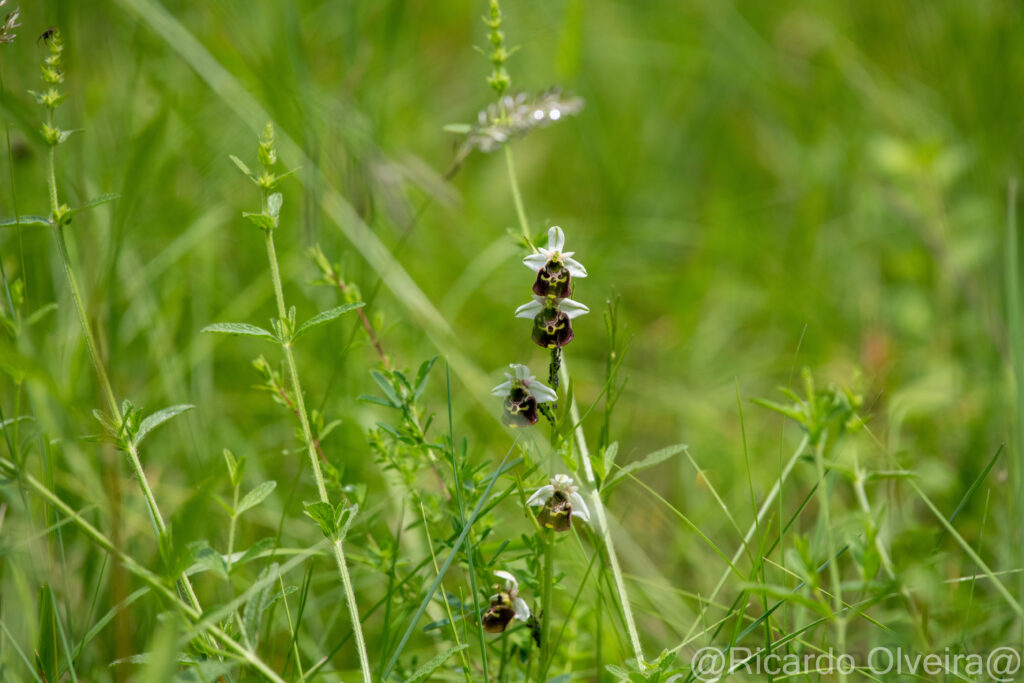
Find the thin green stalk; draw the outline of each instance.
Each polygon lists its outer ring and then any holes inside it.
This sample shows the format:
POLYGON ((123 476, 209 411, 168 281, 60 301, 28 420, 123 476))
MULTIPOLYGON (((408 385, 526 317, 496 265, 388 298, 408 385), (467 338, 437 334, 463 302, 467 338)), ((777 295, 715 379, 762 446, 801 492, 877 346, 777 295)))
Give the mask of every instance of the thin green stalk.
MULTIPOLYGON (((63 267, 77 312, 89 355, 107 401, 111 416, 116 424, 120 424, 123 418, 104 365, 99 355, 98 348, 92 332, 87 312, 68 252, 63 232, 63 227, 55 221, 60 206, 57 191, 55 169, 55 147, 51 146, 48 159, 48 185, 54 234, 63 267)), ((158 538, 166 534, 166 525, 144 471, 135 444, 127 443, 128 459, 143 494, 153 527, 158 538)), ((183 589, 193 607, 201 613, 202 609, 188 576, 183 573, 180 578, 183 589)), ((52 109, 48 118, 52 126, 52 109)))
MULTIPOLYGON (((824 452, 827 435, 823 433, 814 450, 816 470, 818 479, 819 514, 821 523, 824 527, 827 548, 826 556, 831 557, 834 550, 833 530, 831 524, 829 484, 825 479, 824 452)), ((837 647, 839 652, 845 652, 845 644, 846 618, 843 614, 844 605, 842 597, 842 588, 838 565, 838 559, 829 562, 830 583, 834 606, 837 647)), ((846 681, 846 676, 841 669, 838 676, 840 681, 846 681)))
POLYGON ((553 558, 554 532, 546 529, 539 530, 544 545, 543 568, 543 584, 542 588, 543 610, 541 622, 542 633, 541 638, 541 656, 538 668, 538 675, 537 680, 541 682, 545 681, 551 658, 550 625, 552 620, 553 582, 553 558))
POLYGON ((535 254, 538 249, 533 245, 530 234, 529 224, 526 215, 516 175, 512 153, 509 145, 505 145, 504 150, 506 163, 512 195, 521 229, 526 242, 535 254))
MULTIPOLYGON (((743 539, 741 544, 732 557, 731 564, 735 565, 748 547, 760 524, 780 493, 782 486, 789 476, 808 444, 809 440, 806 434, 800 442, 785 464, 779 477, 766 497, 743 539)), ((723 572, 713 591, 705 600, 699 616, 688 631, 682 643, 672 650, 677 651, 687 644, 700 626, 705 614, 708 605, 713 604, 733 569, 727 567, 723 572)))
MULTIPOLYGON (((612 570, 614 583, 633 651, 639 668, 643 671, 646 665, 640 640, 625 584, 624 577, 614 547, 603 504, 590 460, 590 456, 580 418, 578 407, 574 396, 570 404, 570 415, 572 422, 576 425, 574 433, 580 459, 590 492, 591 505, 594 509, 595 531, 605 545, 609 565, 612 570)), ((562 382, 568 390, 570 378, 564 353, 560 370, 562 382)))
MULTIPOLYGON (((290 341, 283 341, 281 345, 287 362, 290 379, 295 396, 295 404, 312 469, 320 501, 330 504, 304 401, 303 392, 295 360, 290 341)), ((342 544, 342 539, 336 538, 330 542, 343 585, 351 620, 364 683, 370 683, 372 679, 360 618, 342 544)), ((284 323, 287 319, 287 311, 284 300, 281 279, 272 231, 265 230, 266 246, 280 320, 284 323)), ((264 197, 264 208, 266 208, 266 197, 264 197)))

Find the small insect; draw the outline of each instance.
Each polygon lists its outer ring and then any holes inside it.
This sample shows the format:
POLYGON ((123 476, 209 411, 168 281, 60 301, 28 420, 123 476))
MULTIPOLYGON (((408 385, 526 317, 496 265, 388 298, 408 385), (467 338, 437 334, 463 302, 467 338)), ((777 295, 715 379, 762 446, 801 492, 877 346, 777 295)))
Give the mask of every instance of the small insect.
POLYGON ((51 26, 42 33, 37 39, 37 46, 41 42, 48 43, 54 36, 56 32, 55 27, 51 26))

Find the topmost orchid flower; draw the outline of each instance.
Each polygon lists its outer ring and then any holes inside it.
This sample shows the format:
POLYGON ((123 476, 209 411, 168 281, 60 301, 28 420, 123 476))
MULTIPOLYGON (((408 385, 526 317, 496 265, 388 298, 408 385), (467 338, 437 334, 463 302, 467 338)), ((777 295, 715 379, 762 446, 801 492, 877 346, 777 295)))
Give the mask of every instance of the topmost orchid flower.
POLYGON ((575 252, 563 252, 565 241, 565 234, 559 226, 552 226, 548 231, 548 245, 546 249, 539 249, 538 253, 529 255, 523 259, 523 263, 538 274, 533 287, 534 293, 539 296, 551 295, 562 298, 569 297, 571 277, 585 278, 588 274, 584 266, 572 257, 575 252))

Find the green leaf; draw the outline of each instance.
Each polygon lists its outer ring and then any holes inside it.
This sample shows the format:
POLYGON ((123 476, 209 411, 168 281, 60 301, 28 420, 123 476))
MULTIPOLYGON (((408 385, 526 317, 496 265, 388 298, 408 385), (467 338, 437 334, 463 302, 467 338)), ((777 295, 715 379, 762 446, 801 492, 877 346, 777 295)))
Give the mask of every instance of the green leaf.
POLYGON ((413 397, 414 402, 419 399, 426 386, 428 376, 438 357, 434 357, 422 363, 418 370, 415 382, 415 387, 413 397))
MULTIPOLYGON (((243 611, 243 619, 244 629, 250 643, 255 647, 258 642, 260 619, 271 597, 274 586, 274 580, 264 582, 263 587, 257 590, 247 602, 243 611)), ((260 583, 269 577, 277 577, 279 570, 278 563, 273 563, 258 575, 256 583, 260 583)))
POLYGON ((198 541, 191 545, 191 549, 194 553, 195 562, 223 578, 227 578, 227 564, 224 558, 210 546, 207 541, 198 541))
POLYGON ((250 509, 256 506, 269 496, 273 492, 276 487, 276 481, 270 480, 262 483, 246 494, 238 504, 235 514, 237 516, 250 509))
POLYGON ((267 214, 273 221, 276 227, 280 215, 280 211, 283 204, 283 197, 282 193, 278 192, 270 195, 267 199, 267 214))
POLYGON ((652 453, 640 460, 628 464, 606 480, 606 484, 602 487, 602 491, 607 491, 631 475, 635 474, 654 466, 670 458, 686 449, 686 444, 677 444, 659 450, 652 453))
POLYGON ((229 478, 233 486, 238 484, 238 461, 231 451, 225 448, 223 450, 223 454, 229 473, 229 478))
POLYGON ((24 215, 16 218, 0 221, 0 227, 25 226, 50 226, 50 221, 48 217, 39 215, 24 215))
POLYGON ((270 217, 263 213, 243 212, 243 216, 260 228, 268 231, 273 229, 276 225, 275 221, 270 217))
POLYGON ((368 403, 371 403, 391 408, 397 407, 385 399, 376 396, 368 395, 358 395, 357 400, 368 403))
POLYGON ((605 449, 602 458, 602 462, 603 472, 602 476, 606 476, 611 471, 620 446, 617 441, 609 444, 605 449))
POLYGON ((73 134, 81 132, 84 132, 84 129, 61 130, 58 137, 57 144, 62 144, 73 134))
POLYGON ((472 130, 472 126, 470 124, 458 123, 451 123, 453 124, 448 124, 443 127, 443 131, 458 134, 468 134, 472 130))
POLYGON ((84 204, 72 210, 73 214, 119 199, 120 195, 113 193, 106 193, 90 200, 84 204))
POLYGON ((406 683, 418 683, 426 680, 453 655, 469 647, 469 645, 464 643, 453 647, 442 653, 437 655, 414 672, 412 676, 407 679, 406 683))
POLYGON ((402 407, 402 401, 395 392, 388 378, 383 374, 376 370, 371 370, 371 375, 393 407, 398 408, 402 407))
POLYGON ((329 503, 319 501, 317 502, 304 504, 304 513, 318 524, 326 536, 331 537, 336 532, 335 517, 335 511, 329 503))
POLYGON ((244 162, 234 155, 229 155, 229 157, 233 162, 246 176, 255 181, 255 177, 248 167, 244 162))
POLYGON ((244 323, 214 323, 203 328, 200 332, 208 332, 249 336, 264 338, 276 341, 276 337, 270 332, 260 327, 244 323))
POLYGON ((143 419, 133 443, 137 446, 149 432, 176 416, 195 407, 189 404, 182 404, 169 407, 152 414, 143 419))
POLYGON ((271 537, 266 537, 252 544, 236 562, 234 562, 233 567, 246 563, 260 556, 260 555, 274 547, 275 543, 275 538, 271 537))
POLYGON ((51 312, 57 310, 57 304, 52 302, 41 307, 28 316, 26 320, 26 325, 31 327, 39 322, 51 312))
POLYGON ((364 302, 357 302, 336 307, 320 313, 304 323, 298 328, 293 336, 293 340, 297 339, 310 330, 334 320, 347 312, 364 306, 364 302))

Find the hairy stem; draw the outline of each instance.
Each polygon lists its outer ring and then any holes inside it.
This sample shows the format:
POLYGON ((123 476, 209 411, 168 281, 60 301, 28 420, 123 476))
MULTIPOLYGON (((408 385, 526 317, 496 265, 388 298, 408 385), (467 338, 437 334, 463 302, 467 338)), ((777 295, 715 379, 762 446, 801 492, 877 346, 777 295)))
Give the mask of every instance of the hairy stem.
MULTIPOLYGON (((281 345, 287 362, 290 379, 295 396, 295 407, 300 423, 314 477, 320 502, 330 503, 304 400, 303 393, 295 360, 290 341, 283 341, 281 345)), ((364 683, 370 683, 372 679, 361 622, 344 553, 341 538, 333 538, 331 545, 343 586, 353 628, 364 683)), ((281 279, 272 231, 268 230, 264 234, 279 316, 282 324, 288 319, 283 293, 281 279)))
MULTIPOLYGON (((116 424, 120 424, 123 418, 106 369, 100 357, 89 319, 73 267, 68 252, 62 226, 56 223, 55 219, 60 205, 57 191, 55 165, 55 147, 51 145, 48 157, 48 184, 53 231, 64 270, 77 312, 89 355, 101 385, 111 416, 116 424)), ((166 533, 167 528, 143 468, 136 445, 128 442, 126 450, 129 462, 141 489, 154 530, 158 538, 166 533)), ((202 609, 188 576, 183 573, 180 578, 181 586, 192 607, 201 613, 202 609)), ((50 110, 49 122, 52 126, 52 110, 50 110)))

